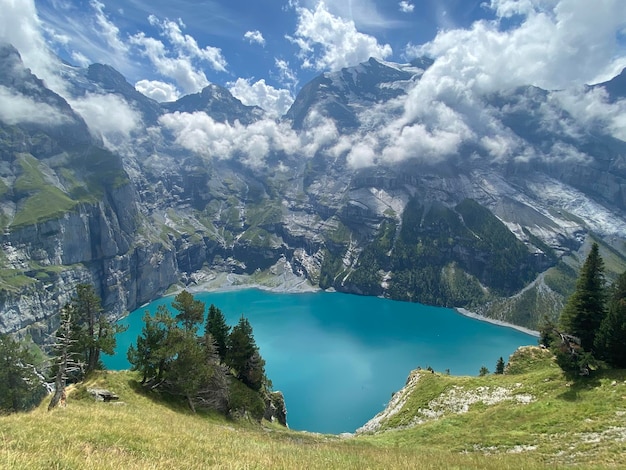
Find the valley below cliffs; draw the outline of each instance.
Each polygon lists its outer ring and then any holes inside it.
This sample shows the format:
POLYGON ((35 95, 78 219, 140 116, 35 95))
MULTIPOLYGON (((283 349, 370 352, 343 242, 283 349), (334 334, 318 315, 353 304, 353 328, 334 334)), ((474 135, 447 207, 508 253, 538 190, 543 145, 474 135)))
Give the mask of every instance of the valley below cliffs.
MULTIPOLYGON (((303 88, 288 113, 280 119, 269 118, 260 108, 245 106, 217 84, 171 103, 158 103, 140 94, 112 67, 96 64, 83 69, 59 62, 57 72, 64 86, 54 91, 22 64, 18 50, 7 44, 0 46, 0 87, 10 95, 38 106, 42 114, 0 120, 0 221, 2 225, 0 261, 0 332, 29 333, 39 342, 57 327, 59 311, 80 283, 93 283, 109 315, 116 318, 176 288, 224 288, 248 283, 279 289, 320 288, 465 309, 535 330, 543 315, 554 318, 573 287, 578 268, 593 241, 599 242, 610 279, 626 269, 625 165, 626 143, 597 126, 583 126, 577 116, 559 107, 562 119, 547 121, 559 104, 556 93, 528 87, 480 98, 499 128, 519 144, 513 158, 494 158, 486 142, 495 137, 486 130, 459 143, 445 158, 436 158, 423 142, 434 137, 426 135, 401 151, 410 153, 392 164, 381 157, 391 152, 392 142, 367 141, 401 116, 400 100, 415 100, 416 84, 426 76, 433 62, 425 59, 408 64, 383 63, 374 59, 340 72, 323 74, 303 88), (110 120, 131 111, 137 123, 128 133, 98 128, 76 110, 95 97, 110 98, 110 120)), ((407 128, 421 124, 419 115, 404 123, 407 128)))

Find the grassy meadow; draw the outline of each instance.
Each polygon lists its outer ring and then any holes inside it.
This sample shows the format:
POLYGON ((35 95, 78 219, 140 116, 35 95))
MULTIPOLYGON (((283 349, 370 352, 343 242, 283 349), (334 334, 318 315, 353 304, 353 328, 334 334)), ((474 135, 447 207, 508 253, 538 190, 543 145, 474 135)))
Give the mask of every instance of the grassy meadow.
POLYGON ((271 423, 236 422, 215 414, 193 414, 184 406, 141 392, 136 374, 129 372, 103 372, 86 383, 70 388, 66 407, 47 412, 48 399, 32 412, 0 417, 0 468, 15 469, 192 469, 199 468, 240 469, 397 469, 412 468, 437 469, 473 469, 604 468, 623 468, 626 451, 626 371, 598 371, 593 378, 573 382, 566 380, 547 352, 534 347, 514 356, 505 375, 478 377, 458 377, 424 371, 414 372, 395 414, 382 418, 375 432, 349 437, 292 431, 271 423), (95 402, 87 392, 88 387, 107 388, 120 396, 120 402, 95 402))

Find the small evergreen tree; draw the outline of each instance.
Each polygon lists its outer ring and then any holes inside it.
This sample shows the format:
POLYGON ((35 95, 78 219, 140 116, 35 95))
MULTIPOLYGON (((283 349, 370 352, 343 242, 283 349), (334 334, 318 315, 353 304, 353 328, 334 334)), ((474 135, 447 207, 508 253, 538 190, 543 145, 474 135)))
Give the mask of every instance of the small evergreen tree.
POLYGON ((160 305, 154 317, 152 317, 147 310, 143 316, 144 326, 142 330, 142 335, 137 337, 136 346, 130 345, 127 355, 132 370, 136 370, 142 372, 142 385, 149 379, 153 379, 157 382, 162 380, 164 372, 169 364, 172 360, 174 354, 174 350, 170 336, 173 327, 175 322, 166 306, 160 305))
POLYGON ((258 349, 254 340, 252 328, 248 320, 242 315, 237 325, 233 327, 228 339, 228 348, 226 358, 227 365, 235 370, 237 374, 237 378, 249 387, 255 390, 260 390, 264 382, 265 376, 265 372, 264 368, 265 362, 259 354, 258 349))
POLYGON ((495 374, 504 374, 505 367, 505 363, 502 356, 497 361, 495 369, 495 374))
POLYGON ((575 291, 568 300, 560 316, 560 325, 564 331, 580 339, 580 344, 583 350, 589 352, 593 350, 595 338, 605 314, 605 292, 604 263, 599 253, 598 243, 594 243, 588 256, 580 272, 575 291))
POLYGON ((197 324, 202 322, 204 318, 205 304, 199 300, 195 300, 192 294, 185 290, 184 290, 175 297, 175 299, 172 303, 172 307, 179 312, 176 316, 176 320, 182 323, 184 328, 189 331, 196 331, 197 327, 197 324))
POLYGON ((73 350, 83 354, 85 367, 84 373, 87 374, 101 367, 100 356, 101 352, 110 355, 114 354, 116 343, 115 335, 125 329, 121 325, 110 322, 103 310, 100 299, 97 295, 92 285, 80 283, 77 287, 76 295, 71 300, 71 306, 73 310, 72 319, 72 336, 74 341, 73 350))
POLYGON ((221 360, 224 361, 226 357, 228 338, 230 332, 230 328, 227 324, 224 316, 221 310, 214 305, 212 303, 209 308, 205 330, 205 334, 210 334, 215 342, 218 354, 221 360))
POLYGON ((25 411, 33 407, 43 398, 45 391, 40 375, 36 371, 34 355, 24 346, 7 334, 0 334, 0 412, 12 412, 25 411))
POLYGON ((489 371, 487 367, 483 365, 480 369, 479 372, 479 376, 485 376, 489 374, 489 371))
POLYGON ((622 368, 626 368, 626 272, 623 272, 612 286, 608 303, 607 313, 601 323, 597 334, 595 338, 595 348, 600 358, 604 360, 613 367, 622 368))

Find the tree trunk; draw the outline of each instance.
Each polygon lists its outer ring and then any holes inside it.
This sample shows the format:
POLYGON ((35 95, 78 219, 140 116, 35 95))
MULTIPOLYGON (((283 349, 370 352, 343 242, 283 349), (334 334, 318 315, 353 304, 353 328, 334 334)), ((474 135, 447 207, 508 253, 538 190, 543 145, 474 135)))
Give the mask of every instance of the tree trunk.
POLYGON ((191 410, 195 415, 196 411, 195 406, 192 399, 191 400, 191 396, 187 394, 186 397, 191 410))
POLYGON ((48 411, 49 411, 56 407, 61 400, 65 392, 65 379, 64 379, 67 363, 67 359, 64 354, 64 357, 59 366, 55 380, 55 390, 51 400, 48 407, 48 411))

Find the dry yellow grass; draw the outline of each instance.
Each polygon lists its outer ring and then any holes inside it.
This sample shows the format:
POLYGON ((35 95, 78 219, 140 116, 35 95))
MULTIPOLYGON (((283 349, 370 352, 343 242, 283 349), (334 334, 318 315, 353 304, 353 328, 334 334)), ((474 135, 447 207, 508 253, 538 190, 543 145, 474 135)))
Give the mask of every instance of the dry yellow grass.
POLYGON ((433 445, 436 435, 422 440, 415 432, 394 431, 377 436, 349 438, 292 431, 267 423, 263 426, 231 421, 217 415, 195 415, 180 406, 153 399, 137 391, 136 376, 129 372, 108 372, 85 386, 106 387, 119 394, 121 403, 99 403, 88 397, 82 385, 69 393, 67 407, 46 411, 47 401, 30 413, 0 417, 0 468, 15 469, 254 469, 454 469, 518 469, 557 468, 554 464, 531 453, 486 455, 482 452, 462 452, 433 445))

